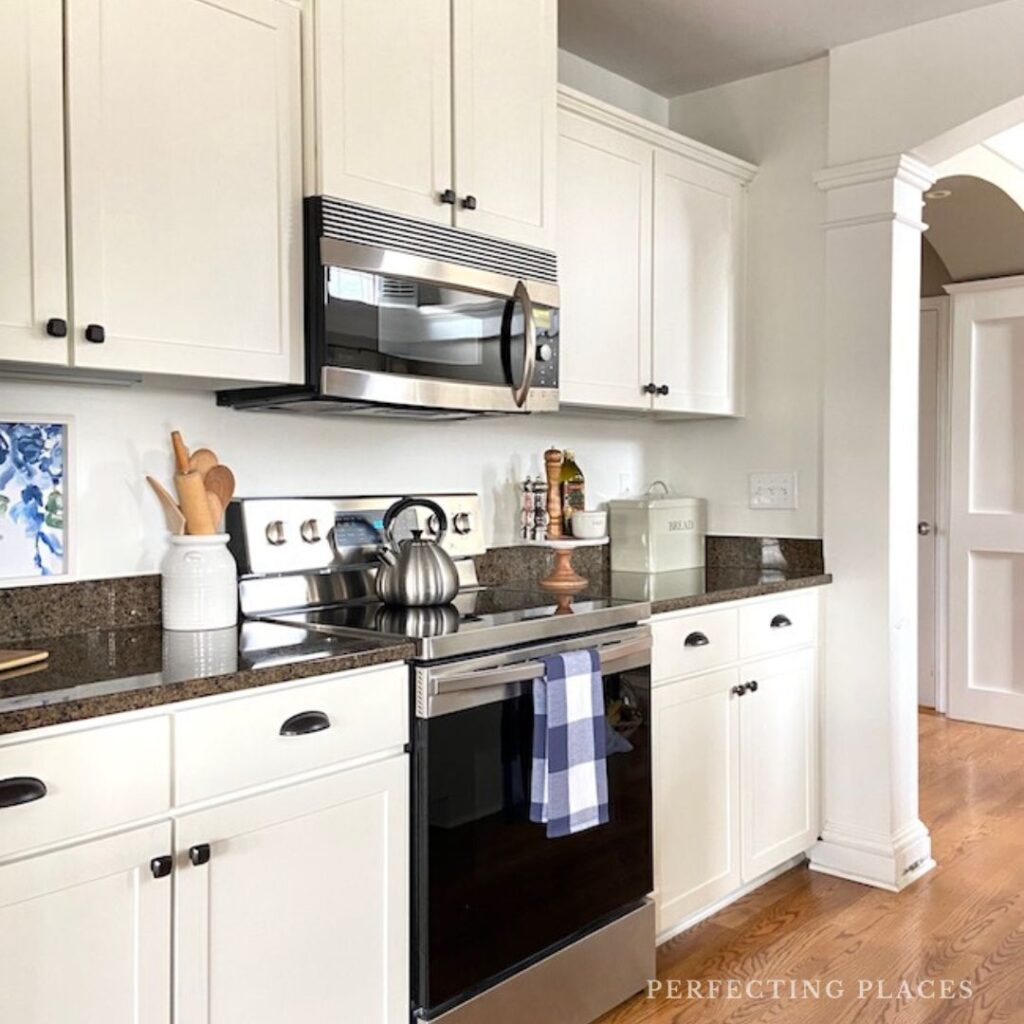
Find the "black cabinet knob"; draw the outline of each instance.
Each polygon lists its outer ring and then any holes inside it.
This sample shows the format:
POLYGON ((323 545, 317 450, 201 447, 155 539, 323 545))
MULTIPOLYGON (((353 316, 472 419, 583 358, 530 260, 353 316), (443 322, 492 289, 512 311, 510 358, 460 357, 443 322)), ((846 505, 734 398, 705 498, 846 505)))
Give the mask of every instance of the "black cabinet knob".
POLYGON ((46 786, 40 779, 33 777, 10 777, 0 781, 0 809, 13 807, 33 802, 45 797, 48 791, 46 786))
POLYGON ((67 336, 68 330, 66 319, 58 318, 50 318, 46 324, 46 332, 50 337, 62 338, 67 336))
POLYGON ((787 628, 792 626, 792 622, 786 615, 778 614, 771 619, 770 628, 775 629, 787 628))
POLYGON ((657 385, 651 382, 643 386, 643 392, 647 394, 655 394, 657 391, 657 385))
POLYGON ((448 188, 441 192, 439 195, 440 202, 444 204, 453 205, 456 203, 457 196, 454 190, 448 188))
POLYGON ((663 396, 668 395, 670 390, 668 385, 661 385, 656 387, 656 393, 663 396))
POLYGON ((707 636, 702 632, 696 631, 687 635, 684 641, 684 646, 693 648, 707 646, 710 642, 707 636))
POLYGON ((85 328, 84 335, 87 341, 98 344, 105 342, 105 330, 102 325, 94 324, 90 324, 85 328))
POLYGON ((211 854, 211 849, 209 843, 204 843, 191 846, 188 852, 190 862, 195 866, 201 866, 205 864, 210 860, 211 854))
POLYGON ((150 865, 150 869, 153 876, 156 879, 164 878, 171 874, 173 863, 172 857, 167 855, 151 858, 150 865))
POLYGON ((477 208, 477 200, 475 196, 471 195, 466 195, 461 201, 461 205, 463 209, 474 210, 477 208))
POLYGON ((325 730, 330 728, 330 719, 326 714, 320 711, 306 711, 290 716, 281 726, 279 732, 280 736, 301 736, 325 730))
POLYGON ((746 685, 737 685, 731 688, 731 693, 738 697, 741 697, 745 695, 747 691, 746 685))
POLYGON ((759 683, 755 680, 756 681, 751 681, 745 684, 745 688, 748 692, 752 693, 756 692, 759 688, 759 683))

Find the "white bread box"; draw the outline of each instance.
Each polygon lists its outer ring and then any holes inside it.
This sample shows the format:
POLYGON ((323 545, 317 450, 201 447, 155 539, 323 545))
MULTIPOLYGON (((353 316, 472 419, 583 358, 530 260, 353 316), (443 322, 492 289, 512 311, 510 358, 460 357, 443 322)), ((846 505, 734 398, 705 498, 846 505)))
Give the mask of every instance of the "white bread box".
POLYGON ((610 515, 611 567, 613 572, 659 573, 705 567, 706 503, 704 499, 674 496, 663 482, 657 480, 643 497, 635 499, 614 500, 608 503, 610 515))

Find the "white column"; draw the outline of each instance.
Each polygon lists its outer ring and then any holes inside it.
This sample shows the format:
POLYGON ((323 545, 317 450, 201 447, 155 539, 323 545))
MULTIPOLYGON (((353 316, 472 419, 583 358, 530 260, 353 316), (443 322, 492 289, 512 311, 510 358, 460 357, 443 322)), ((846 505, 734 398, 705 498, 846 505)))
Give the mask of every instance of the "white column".
POLYGON ((827 169, 817 179, 827 196, 826 241, 826 374, 824 391, 823 526, 827 565, 835 579, 827 594, 823 761, 823 831, 810 856, 813 869, 897 891, 933 867, 929 832, 918 816, 917 709, 917 523, 919 290, 922 192, 933 183, 929 168, 913 158, 898 156, 827 169))

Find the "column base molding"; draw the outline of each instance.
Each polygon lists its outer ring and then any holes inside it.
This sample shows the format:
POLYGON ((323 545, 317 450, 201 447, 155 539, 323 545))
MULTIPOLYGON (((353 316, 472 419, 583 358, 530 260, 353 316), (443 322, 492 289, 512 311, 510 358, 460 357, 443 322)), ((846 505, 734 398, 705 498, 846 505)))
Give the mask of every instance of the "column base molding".
POLYGON ((934 868, 929 830, 917 819, 890 836, 840 825, 829 825, 823 831, 821 839, 809 850, 809 865, 812 870, 894 892, 900 891, 934 868))

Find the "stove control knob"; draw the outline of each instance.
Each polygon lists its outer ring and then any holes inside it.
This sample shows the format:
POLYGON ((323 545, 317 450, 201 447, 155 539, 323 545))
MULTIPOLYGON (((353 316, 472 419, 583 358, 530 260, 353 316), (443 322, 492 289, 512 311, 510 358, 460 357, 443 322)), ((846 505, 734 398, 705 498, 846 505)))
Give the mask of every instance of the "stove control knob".
POLYGON ((427 520, 427 530, 429 534, 436 536, 439 532, 440 524, 437 515, 432 513, 427 520))
POLYGON ((268 523, 265 531, 267 540, 271 545, 276 546, 283 545, 286 541, 285 529, 284 524, 281 520, 276 520, 268 523))
POLYGON ((453 519, 453 528, 455 533, 461 535, 467 535, 471 530, 471 523, 469 514, 464 512, 456 514, 453 519))
POLYGON ((549 343, 544 342, 537 346, 536 358, 540 362, 549 362, 553 357, 553 348, 549 343))
POLYGON ((300 534, 302 538, 306 543, 311 544, 318 543, 321 539, 318 522, 314 519, 308 519, 301 524, 300 529, 300 534))

